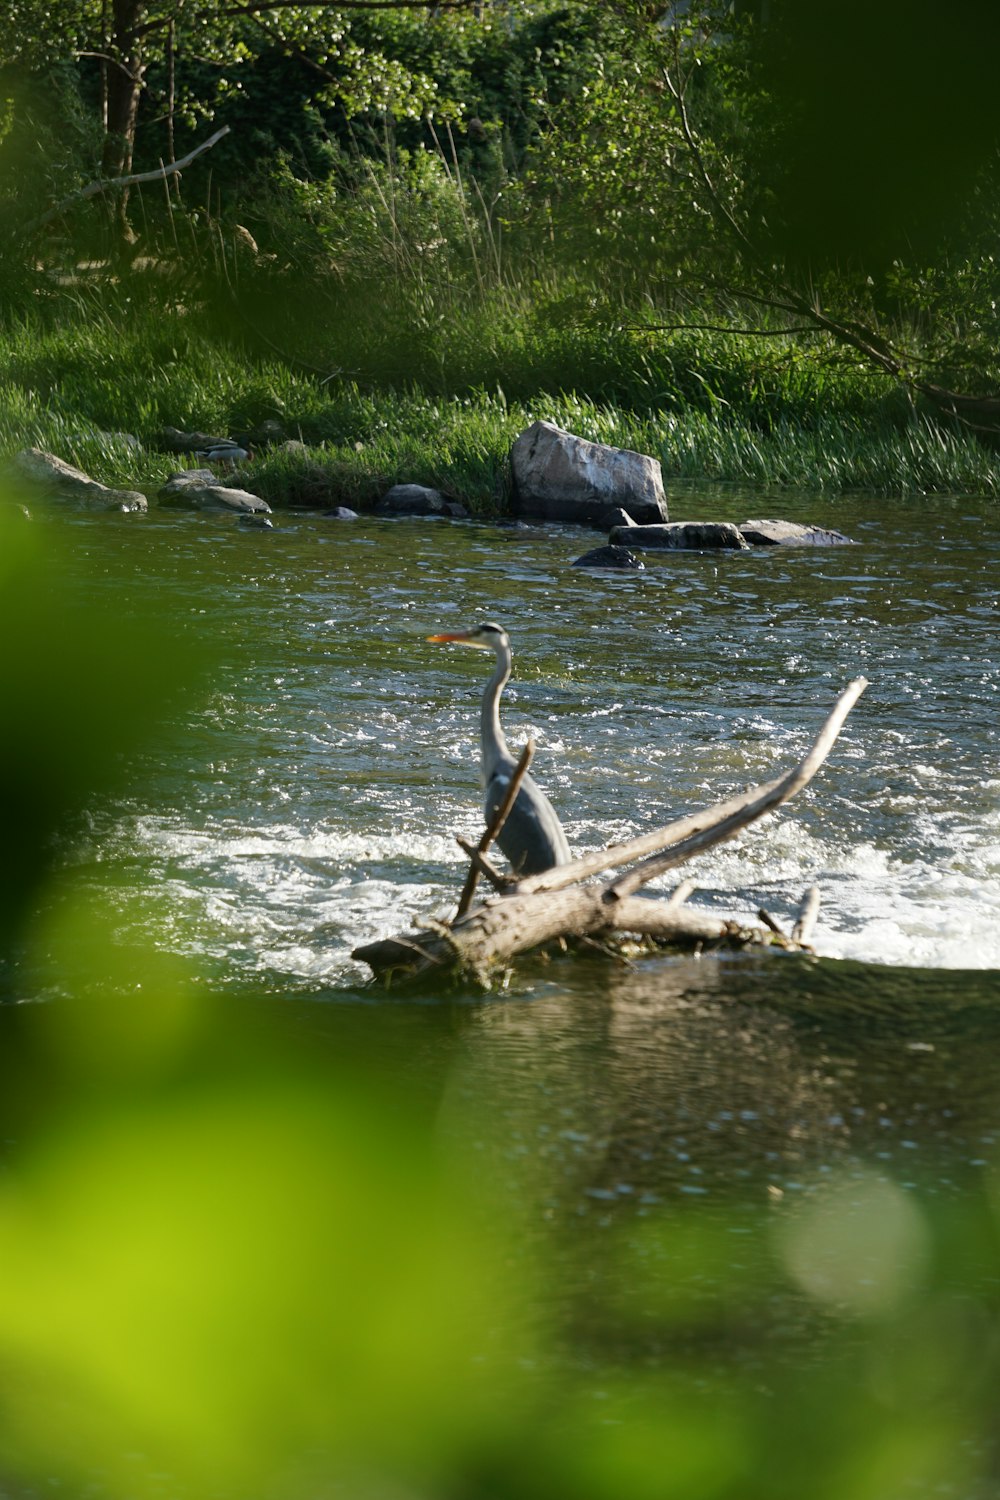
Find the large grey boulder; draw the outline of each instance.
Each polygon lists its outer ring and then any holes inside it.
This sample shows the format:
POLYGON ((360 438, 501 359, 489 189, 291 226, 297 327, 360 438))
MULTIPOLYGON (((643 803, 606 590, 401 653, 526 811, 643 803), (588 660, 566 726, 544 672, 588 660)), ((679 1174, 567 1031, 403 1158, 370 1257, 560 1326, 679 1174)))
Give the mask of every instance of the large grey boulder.
POLYGON ((705 550, 714 549, 749 550, 749 545, 738 527, 729 522, 678 522, 659 525, 648 525, 636 527, 614 527, 608 537, 611 544, 643 549, 705 550))
POLYGON ((739 522, 739 529, 746 540, 753 545, 797 545, 820 546, 854 545, 853 539, 838 531, 776 519, 760 519, 739 522))
POLYGON ((148 505, 146 497, 142 492, 105 486, 51 453, 32 447, 15 454, 10 464, 11 476, 41 495, 68 502, 81 508, 136 513, 146 512, 148 505))
POLYGON ((579 438, 549 422, 537 421, 517 438, 511 450, 515 513, 542 519, 608 526, 614 523, 610 513, 619 507, 639 525, 666 522, 668 515, 659 461, 648 456, 579 438))
POLYGON ((407 516, 444 516, 467 518, 468 512, 460 502, 448 500, 439 490, 412 483, 394 485, 375 503, 374 510, 376 514, 407 516))
POLYGON ((158 492, 158 503, 165 507, 192 510, 222 510, 242 514, 271 514, 271 508, 266 501, 244 490, 219 485, 213 472, 207 469, 195 469, 173 473, 158 492))

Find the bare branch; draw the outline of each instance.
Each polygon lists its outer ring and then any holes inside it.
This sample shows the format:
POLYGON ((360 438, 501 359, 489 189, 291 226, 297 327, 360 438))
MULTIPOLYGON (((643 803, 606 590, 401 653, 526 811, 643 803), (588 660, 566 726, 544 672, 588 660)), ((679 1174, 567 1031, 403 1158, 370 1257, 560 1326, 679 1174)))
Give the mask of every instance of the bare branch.
MULTIPOLYGON (((841 694, 808 754, 784 777, 719 806, 703 816, 702 826, 694 828, 690 834, 673 842, 664 852, 653 855, 605 890, 605 899, 618 899, 631 894, 653 879, 696 854, 734 837, 741 829, 782 804, 803 789, 817 772, 829 753, 850 711, 869 683, 861 677, 854 680, 841 694)), ((696 817, 673 825, 675 832, 686 822, 697 823, 696 817)))
POLYGON ((812 934, 818 915, 821 900, 819 888, 813 885, 804 895, 792 932, 793 940, 803 945, 810 943, 812 934))
POLYGON ((685 816, 646 835, 519 881, 515 889, 516 894, 557 891, 592 876, 648 856, 657 856, 661 867, 626 886, 639 872, 649 870, 652 861, 646 862, 610 889, 611 899, 628 894, 656 875, 683 862, 699 851, 734 836, 740 829, 788 799, 807 784, 825 758, 852 707, 867 685, 866 679, 858 678, 843 692, 809 754, 784 777, 745 792, 701 812, 685 816))
POLYGON ((759 920, 771 931, 780 937, 787 938, 787 934, 777 921, 765 908, 760 907, 757 914, 759 920))
MULTIPOLYGON (((511 886, 511 878, 500 871, 478 847, 460 835, 456 835, 456 842, 469 858, 475 871, 486 878, 495 890, 502 892, 511 886)), ((455 920, 466 913, 461 910, 456 916, 455 920)), ((463 889, 463 900, 466 893, 463 889)))
MULTIPOLYGON (((485 854, 504 826, 515 801, 534 754, 535 744, 533 738, 529 737, 520 756, 504 796, 480 840, 477 852, 481 855, 485 854)), ((455 919, 457 921, 464 917, 470 908, 480 871, 473 859, 460 899, 455 919)))
POLYGON ((686 879, 681 881, 671 894, 665 904, 670 910, 675 910, 682 906, 695 889, 695 884, 690 880, 686 879))
POLYGON ((859 677, 841 694, 807 755, 784 777, 620 847, 519 882, 506 894, 487 900, 447 928, 438 923, 416 935, 416 942, 408 937, 383 939, 354 949, 354 956, 369 964, 377 974, 400 969, 414 977, 450 960, 459 972, 485 980, 492 966, 554 941, 599 938, 606 933, 628 931, 677 943, 742 945, 774 942, 791 949, 803 947, 809 929, 802 917, 792 937, 740 921, 679 909, 691 888, 685 880, 665 902, 634 894, 639 887, 662 870, 729 837, 803 788, 825 760, 852 706, 868 684, 859 677), (585 875, 606 870, 651 851, 653 855, 611 886, 578 884, 585 875))
POLYGON ((111 179, 99 179, 69 195, 44 214, 20 229, 20 234, 28 234, 44 226, 78 203, 106 191, 164 179, 183 170, 199 156, 210 149, 230 131, 230 127, 225 125, 181 159, 149 171, 130 174, 111 179))

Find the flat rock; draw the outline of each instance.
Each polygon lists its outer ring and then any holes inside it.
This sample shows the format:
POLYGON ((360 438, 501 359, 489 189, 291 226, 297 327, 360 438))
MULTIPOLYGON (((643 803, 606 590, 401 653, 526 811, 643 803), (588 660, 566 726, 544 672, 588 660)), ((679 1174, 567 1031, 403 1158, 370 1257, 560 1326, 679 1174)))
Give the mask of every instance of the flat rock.
POLYGON ((158 492, 158 502, 163 507, 193 510, 227 510, 242 514, 271 514, 271 508, 266 501, 244 490, 219 485, 211 470, 195 469, 172 474, 158 492))
POLYGON ((37 492, 87 509, 120 511, 126 513, 144 513, 148 508, 147 498, 142 492, 106 486, 52 454, 36 448, 30 448, 15 454, 10 464, 10 472, 15 479, 27 484, 37 492))
POLYGON ((739 529, 746 540, 753 545, 791 545, 824 546, 855 545, 853 539, 838 531, 776 519, 758 519, 739 522, 739 529))
POLYGON ((620 508, 635 522, 646 525, 666 522, 668 514, 663 488, 660 462, 649 456, 586 440, 542 420, 522 432, 511 448, 515 514, 543 519, 606 526, 614 524, 613 512, 620 508))
POLYGON ((415 484, 398 484, 389 489, 375 504, 374 512, 381 515, 466 517, 468 513, 460 503, 447 499, 439 490, 415 484))
MULTIPOLYGON (((618 545, 608 545, 593 549, 574 561, 572 566, 579 567, 601 569, 642 570, 646 565, 629 548, 618 545)), ((616 528, 623 531, 632 528, 616 528)))
POLYGON ((736 524, 725 522, 677 522, 663 524, 612 528, 609 540, 612 545, 625 545, 642 549, 707 550, 713 549, 749 550, 749 544, 736 524))

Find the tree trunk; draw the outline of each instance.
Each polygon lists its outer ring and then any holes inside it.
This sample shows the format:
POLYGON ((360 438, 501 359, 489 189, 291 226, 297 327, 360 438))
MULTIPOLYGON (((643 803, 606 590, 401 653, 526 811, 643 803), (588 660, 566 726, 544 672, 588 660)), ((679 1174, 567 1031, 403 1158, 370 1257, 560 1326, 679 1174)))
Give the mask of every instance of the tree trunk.
MULTIPOLYGON (((146 7, 142 0, 113 0, 111 12, 111 31, 109 50, 112 61, 108 73, 107 106, 107 127, 102 158, 102 175, 111 180, 131 173, 140 100, 143 85, 144 63, 140 27, 145 17, 146 7)), ((109 205, 113 222, 126 238, 129 233, 127 214, 128 188, 122 188, 109 205)))

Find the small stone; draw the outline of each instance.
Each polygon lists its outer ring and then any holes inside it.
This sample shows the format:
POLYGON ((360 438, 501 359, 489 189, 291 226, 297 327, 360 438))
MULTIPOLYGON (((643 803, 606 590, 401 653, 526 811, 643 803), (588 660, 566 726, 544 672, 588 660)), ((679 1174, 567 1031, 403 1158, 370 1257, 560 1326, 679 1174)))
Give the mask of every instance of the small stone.
POLYGON ((571 566, 600 569, 641 570, 646 566, 629 548, 618 545, 609 545, 593 549, 576 560, 571 566))
POLYGON ((239 524, 246 529, 274 529, 274 524, 268 515, 255 512, 251 513, 240 513, 238 517, 239 524))
POLYGON ((347 507, 338 506, 322 512, 322 517, 326 519, 331 519, 341 521, 350 521, 359 520, 359 513, 347 507))
POLYGON ((375 513, 383 515, 428 516, 467 516, 467 511, 458 502, 450 501, 438 490, 415 484, 398 484, 389 489, 374 505, 375 513))
POLYGON ((158 493, 159 504, 164 507, 193 510, 229 510, 241 513, 253 513, 270 514, 271 508, 263 499, 243 490, 219 485, 214 474, 208 469, 182 471, 171 475, 158 493))

